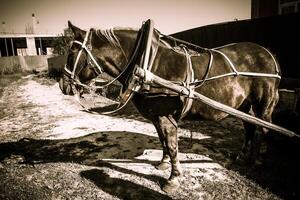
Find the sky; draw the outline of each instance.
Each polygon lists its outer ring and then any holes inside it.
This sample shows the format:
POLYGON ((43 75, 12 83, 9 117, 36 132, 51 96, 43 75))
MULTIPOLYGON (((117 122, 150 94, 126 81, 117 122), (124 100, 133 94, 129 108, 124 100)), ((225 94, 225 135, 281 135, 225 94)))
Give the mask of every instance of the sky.
POLYGON ((94 28, 100 28, 105 29, 115 27, 126 27, 139 28, 143 22, 150 18, 154 20, 154 26, 164 34, 169 34, 186 30, 206 25, 228 21, 248 19, 251 17, 251 0, 0 0, 0 32, 7 31, 5 32, 25 33, 25 26, 32 23, 32 13, 35 14, 36 19, 39 23, 37 26, 37 32, 43 34, 59 34, 63 32, 63 29, 67 27, 67 21, 69 20, 75 25, 83 29, 94 28))

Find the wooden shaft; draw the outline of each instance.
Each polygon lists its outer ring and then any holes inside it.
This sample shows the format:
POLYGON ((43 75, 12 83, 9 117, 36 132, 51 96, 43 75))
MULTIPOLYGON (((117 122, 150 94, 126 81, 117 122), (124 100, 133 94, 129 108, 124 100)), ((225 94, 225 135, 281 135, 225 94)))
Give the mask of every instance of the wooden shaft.
MULTIPOLYGON (((212 107, 213 108, 221 111, 236 117, 248 122, 254 124, 279 132, 290 137, 300 137, 300 136, 295 133, 294 132, 287 129, 271 123, 255 117, 235 109, 231 107, 213 100, 199 93, 195 92, 194 93, 194 97, 204 103, 212 107)), ((152 73, 152 78, 151 82, 153 83, 169 89, 178 93, 181 94, 188 96, 189 95, 189 91, 186 87, 175 84, 171 82, 153 74, 152 73)), ((142 79, 145 77, 145 71, 141 68, 138 67, 135 72, 135 75, 142 79)))
POLYGON ((149 24, 150 22, 149 27, 150 25, 148 34, 147 38, 148 36, 147 40, 145 54, 144 53, 143 67, 144 69, 148 69, 149 59, 151 46, 153 31, 154 23, 152 19, 149 19, 149 24))

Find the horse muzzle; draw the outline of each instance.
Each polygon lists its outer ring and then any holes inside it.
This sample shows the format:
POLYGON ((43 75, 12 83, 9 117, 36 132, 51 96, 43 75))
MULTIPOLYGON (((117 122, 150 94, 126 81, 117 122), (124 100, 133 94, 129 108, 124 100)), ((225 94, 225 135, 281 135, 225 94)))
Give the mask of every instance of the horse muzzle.
POLYGON ((67 77, 65 76, 64 76, 60 78, 59 83, 59 87, 61 90, 63 94, 68 95, 74 95, 71 84, 67 77))

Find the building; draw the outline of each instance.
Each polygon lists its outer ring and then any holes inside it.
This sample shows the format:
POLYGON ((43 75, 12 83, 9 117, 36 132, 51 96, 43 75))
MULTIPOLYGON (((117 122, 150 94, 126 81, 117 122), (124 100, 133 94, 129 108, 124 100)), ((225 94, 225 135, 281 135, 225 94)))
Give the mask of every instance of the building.
POLYGON ((55 40, 58 36, 54 35, 36 34, 3 34, 1 35, 0 36, 0 57, 13 56, 24 56, 45 55, 51 55, 53 50, 53 40, 55 40))
POLYGON ((27 24, 25 29, 25 33, 21 34, 7 33, 5 30, 5 22, 2 22, 2 33, 0 33, 0 57, 15 56, 27 56, 44 55, 48 55, 52 54, 53 48, 53 41, 59 36, 48 34, 42 34, 38 33, 38 27, 39 23, 36 19, 34 14, 32 14, 32 20, 31 24, 27 24))

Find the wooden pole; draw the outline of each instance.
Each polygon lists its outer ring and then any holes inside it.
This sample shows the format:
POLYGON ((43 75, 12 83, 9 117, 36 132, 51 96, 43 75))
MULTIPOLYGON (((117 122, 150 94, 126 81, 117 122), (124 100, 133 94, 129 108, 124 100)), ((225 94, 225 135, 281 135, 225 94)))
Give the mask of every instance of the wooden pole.
MULTIPOLYGON (((213 100, 199 93, 195 92, 194 94, 194 98, 212 107, 213 108, 229 114, 236 117, 248 122, 254 124, 279 132, 290 137, 300 137, 300 136, 295 133, 294 132, 287 129, 271 123, 255 117, 235 109, 231 107, 213 100)), ((186 87, 175 84, 158 76, 157 76, 152 73, 148 71, 146 72, 142 68, 138 67, 137 66, 135 73, 135 75, 142 79, 144 79, 146 73, 147 73, 148 79, 151 75, 151 82, 153 83, 169 89, 178 93, 181 94, 188 96, 189 95, 189 91, 186 87)))
POLYGON ((149 27, 147 39, 146 48, 143 61, 143 68, 146 69, 148 68, 149 63, 149 59, 151 47, 152 38, 154 26, 154 23, 152 19, 149 19, 149 27))

